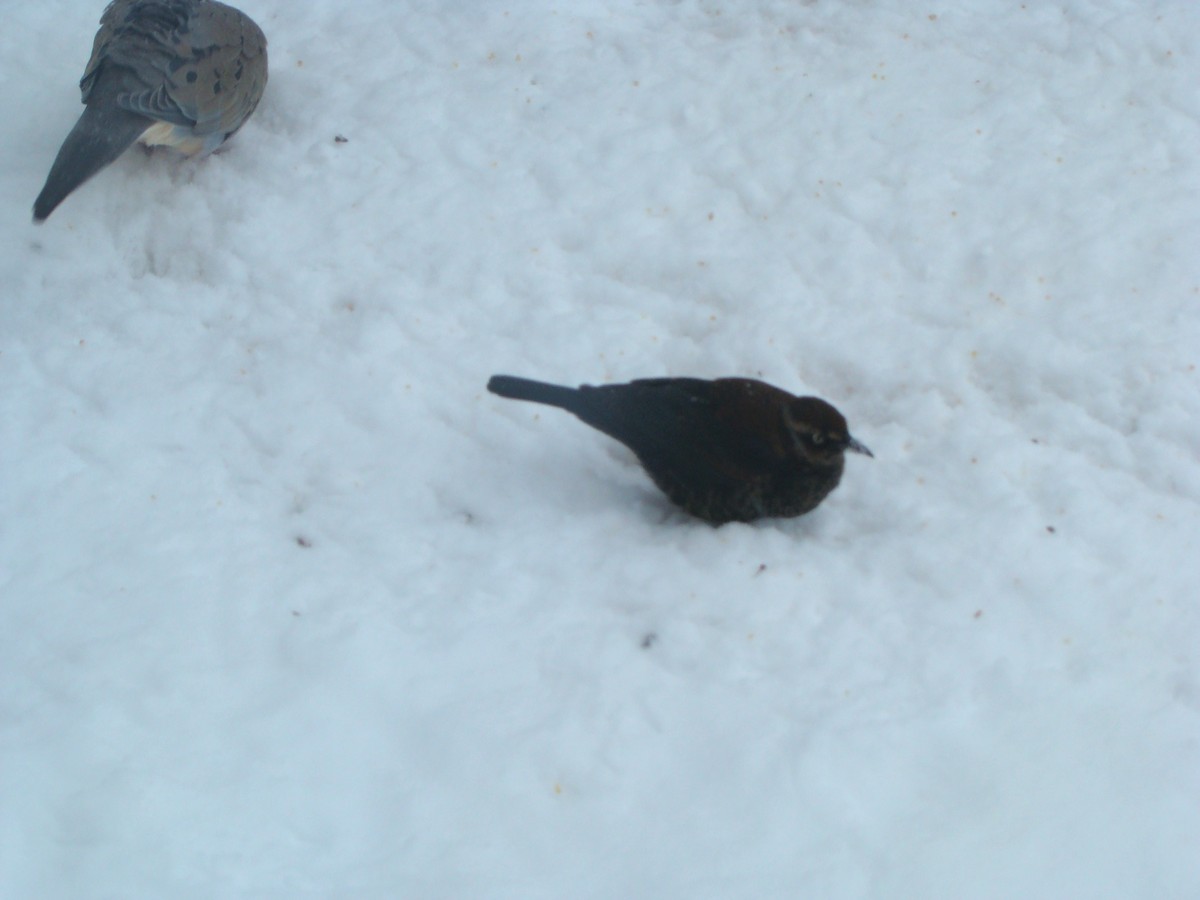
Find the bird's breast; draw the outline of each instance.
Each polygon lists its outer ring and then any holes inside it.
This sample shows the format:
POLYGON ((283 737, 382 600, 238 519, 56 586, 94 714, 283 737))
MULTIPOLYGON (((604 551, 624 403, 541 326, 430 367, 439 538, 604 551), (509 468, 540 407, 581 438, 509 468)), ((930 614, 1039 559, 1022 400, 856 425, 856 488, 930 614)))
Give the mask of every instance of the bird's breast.
POLYGON ((166 146, 189 156, 202 155, 212 152, 224 139, 224 135, 219 132, 201 136, 195 134, 191 129, 160 120, 149 127, 138 139, 144 146, 166 146))

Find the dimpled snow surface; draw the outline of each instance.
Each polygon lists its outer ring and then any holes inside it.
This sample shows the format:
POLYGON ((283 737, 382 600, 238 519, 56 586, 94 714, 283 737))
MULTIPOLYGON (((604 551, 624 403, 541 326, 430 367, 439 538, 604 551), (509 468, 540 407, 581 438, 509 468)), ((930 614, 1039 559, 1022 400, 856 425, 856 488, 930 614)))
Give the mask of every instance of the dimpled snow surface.
POLYGON ((32 225, 30 207, 79 108, 78 86, 103 0, 6 4, 0 63, 5 129, 0 158, 0 896, 7 898, 1180 898, 1200 896, 1200 603, 1195 560, 1200 534, 1200 3, 1091 0, 1063 3, 786 0, 238 2, 268 36, 272 75, 258 112, 218 154, 200 160, 130 151, 74 193, 45 225, 32 225), (496 371, 570 385, 666 376, 747 376, 834 403, 876 459, 850 454, 841 486, 809 516, 712 527, 675 511, 624 448, 557 412, 486 393, 496 371))

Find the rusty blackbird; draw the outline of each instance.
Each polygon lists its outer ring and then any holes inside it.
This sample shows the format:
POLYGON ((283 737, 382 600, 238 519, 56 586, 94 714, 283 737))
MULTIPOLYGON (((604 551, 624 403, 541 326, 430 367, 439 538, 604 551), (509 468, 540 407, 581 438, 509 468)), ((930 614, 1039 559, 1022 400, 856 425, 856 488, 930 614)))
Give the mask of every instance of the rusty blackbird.
POLYGON ((498 395, 562 408, 630 448, 666 497, 688 513, 713 524, 771 517, 795 517, 812 510, 838 485, 844 468, 844 451, 874 455, 850 435, 844 418, 831 404, 814 397, 797 397, 764 382, 746 378, 697 379, 676 377, 635 380, 629 383, 572 388, 506 375, 495 375, 488 381, 487 390, 498 395))

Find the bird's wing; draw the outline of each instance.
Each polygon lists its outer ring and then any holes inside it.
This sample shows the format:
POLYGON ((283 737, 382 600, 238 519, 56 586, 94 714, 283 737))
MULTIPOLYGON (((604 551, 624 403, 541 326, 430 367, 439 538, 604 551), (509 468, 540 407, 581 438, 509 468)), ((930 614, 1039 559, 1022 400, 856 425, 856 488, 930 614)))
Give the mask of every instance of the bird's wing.
POLYGON ((733 484, 780 463, 779 451, 756 430, 730 418, 720 382, 686 378, 639 379, 626 386, 615 386, 609 403, 604 386, 584 392, 590 407, 581 418, 625 444, 644 460, 652 456, 660 460, 668 460, 677 470, 713 481, 723 481, 733 484))
POLYGON ((720 379, 712 381, 700 379, 649 379, 666 401, 660 415, 665 419, 675 416, 676 424, 672 430, 677 436, 681 446, 688 447, 714 467, 728 467, 734 459, 744 466, 760 471, 785 462, 788 454, 777 442, 778 432, 773 426, 779 413, 772 401, 776 390, 767 385, 742 379, 720 379), (758 390, 749 394, 744 393, 746 384, 751 384, 758 390))

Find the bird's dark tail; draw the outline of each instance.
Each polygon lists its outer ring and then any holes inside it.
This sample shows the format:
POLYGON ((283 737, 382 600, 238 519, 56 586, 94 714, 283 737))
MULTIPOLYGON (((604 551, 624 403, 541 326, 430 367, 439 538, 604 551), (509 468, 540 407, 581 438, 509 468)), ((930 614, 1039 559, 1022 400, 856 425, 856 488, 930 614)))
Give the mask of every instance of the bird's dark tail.
POLYGON ((47 178, 46 182, 33 207, 34 222, 43 222, 69 194, 123 153, 154 121, 108 104, 87 106, 62 145, 47 178))
POLYGON ((545 404, 576 412, 580 391, 576 388, 567 387, 506 375, 495 375, 490 378, 487 387, 488 391, 503 397, 545 404))

